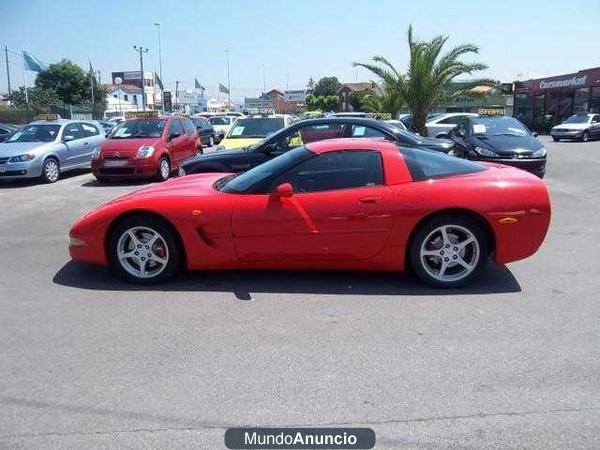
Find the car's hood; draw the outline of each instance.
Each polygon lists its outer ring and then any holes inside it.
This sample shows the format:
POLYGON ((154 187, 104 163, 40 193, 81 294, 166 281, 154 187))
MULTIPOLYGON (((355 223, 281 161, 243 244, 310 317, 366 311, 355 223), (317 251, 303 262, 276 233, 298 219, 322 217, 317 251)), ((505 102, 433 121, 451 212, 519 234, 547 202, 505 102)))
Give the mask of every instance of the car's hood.
POLYGON ((568 123, 564 124, 561 124, 557 125, 552 128, 553 130, 560 129, 577 131, 578 130, 583 130, 587 128, 589 124, 585 123, 568 123))
POLYGON ((236 149, 249 146, 254 144, 263 140, 264 138, 226 138, 219 144, 228 150, 231 149, 236 149))
POLYGON ((425 138, 421 137, 419 146, 430 148, 440 148, 449 149, 453 146, 453 142, 447 139, 425 138))
POLYGON ((203 173, 174 178, 164 182, 153 185, 112 200, 109 204, 124 201, 139 201, 151 198, 154 199, 161 197, 167 197, 171 198, 178 197, 202 197, 220 195, 220 192, 213 188, 213 184, 219 179, 230 174, 224 173, 203 173))
POLYGON ((105 141, 102 144, 100 148, 103 156, 113 156, 116 152, 123 156, 129 155, 138 151, 141 146, 148 145, 156 146, 161 140, 161 138, 142 138, 140 139, 109 139, 105 141))
POLYGON ((188 167, 197 165, 199 163, 209 163, 213 161, 224 162, 231 160, 239 160, 244 158, 240 158, 241 155, 248 155, 250 152, 245 147, 240 149, 226 150, 218 150, 214 152, 197 156, 186 160, 182 165, 185 171, 188 167))
POLYGON ((57 145, 62 145, 62 144, 55 142, 42 143, 38 142, 27 143, 25 142, 9 143, 3 142, 5 143, 0 143, 0 157, 11 157, 20 155, 25 153, 32 152, 37 153, 46 151, 57 145))
POLYGON ((497 135, 495 136, 484 136, 472 137, 473 142, 475 145, 487 148, 499 154, 527 153, 531 153, 536 151, 543 147, 540 141, 530 135, 523 136, 505 135, 497 135))

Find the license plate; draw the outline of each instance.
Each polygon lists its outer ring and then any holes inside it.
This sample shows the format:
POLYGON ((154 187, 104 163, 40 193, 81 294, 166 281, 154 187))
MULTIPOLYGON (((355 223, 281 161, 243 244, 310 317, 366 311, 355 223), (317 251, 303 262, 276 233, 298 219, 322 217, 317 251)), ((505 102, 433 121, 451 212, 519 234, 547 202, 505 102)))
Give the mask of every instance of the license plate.
POLYGON ((6 171, 6 167, 2 166, 0 166, 0 173, 2 173, 6 171))
POLYGON ((105 160, 103 165, 105 166, 103 167, 122 167, 127 165, 129 161, 125 160, 105 160))

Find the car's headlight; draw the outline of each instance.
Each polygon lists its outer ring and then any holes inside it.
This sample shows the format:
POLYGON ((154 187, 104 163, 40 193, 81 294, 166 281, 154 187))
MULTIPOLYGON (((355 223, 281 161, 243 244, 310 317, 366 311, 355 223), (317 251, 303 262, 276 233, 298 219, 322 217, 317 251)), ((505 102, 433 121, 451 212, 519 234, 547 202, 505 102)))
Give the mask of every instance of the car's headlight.
POLYGON ((136 158, 148 158, 152 156, 155 150, 156 149, 152 146, 148 145, 143 145, 143 146, 139 148, 136 158))
POLYGON ((541 158, 547 155, 547 150, 543 147, 535 151, 531 156, 534 158, 541 158))
POLYGON ((99 158, 100 154, 100 149, 97 147, 95 147, 92 152, 91 156, 94 160, 99 158))
POLYGON ((476 151, 479 155, 487 157, 498 157, 498 154, 490 150, 480 147, 475 147, 475 153, 476 151))
POLYGON ((35 158, 35 154, 27 153, 29 154, 24 154, 16 156, 10 158, 9 163, 16 163, 30 161, 34 159, 35 158))

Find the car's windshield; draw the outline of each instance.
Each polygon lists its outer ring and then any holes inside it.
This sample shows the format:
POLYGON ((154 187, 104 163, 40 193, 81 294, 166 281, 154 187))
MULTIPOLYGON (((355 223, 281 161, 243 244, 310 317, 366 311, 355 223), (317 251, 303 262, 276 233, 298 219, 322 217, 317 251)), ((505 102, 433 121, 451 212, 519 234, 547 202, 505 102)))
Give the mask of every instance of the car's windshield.
POLYGON ((115 128, 110 137, 112 139, 126 139, 149 138, 158 138, 162 136, 166 121, 163 119, 136 119, 132 120, 128 120, 121 123, 115 128))
POLYGON ((284 127, 284 121, 282 117, 266 117, 264 118, 252 118, 238 119, 230 130, 227 135, 227 139, 246 138, 262 138, 271 133, 275 132, 284 127))
POLYGON ((567 124, 572 123, 587 123, 589 118, 590 117, 586 114, 574 114, 576 115, 572 115, 566 119, 563 123, 567 124))
POLYGON ((213 125, 229 125, 231 122, 231 118, 227 117, 223 117, 213 116, 215 117, 210 117, 208 120, 209 123, 213 125))
POLYGON ((28 125, 17 131, 4 142, 8 143, 15 142, 51 142, 55 140, 60 130, 60 125, 28 125))
POLYGON ((497 136, 501 135, 514 136, 524 136, 529 134, 529 131, 518 120, 511 117, 476 117, 471 120, 471 131, 473 135, 480 136, 497 136))
POLYGON ((220 184, 218 181, 214 187, 226 193, 242 193, 268 179, 273 175, 280 173, 315 155, 304 147, 298 147, 271 160, 237 176, 227 179, 225 183, 220 184))

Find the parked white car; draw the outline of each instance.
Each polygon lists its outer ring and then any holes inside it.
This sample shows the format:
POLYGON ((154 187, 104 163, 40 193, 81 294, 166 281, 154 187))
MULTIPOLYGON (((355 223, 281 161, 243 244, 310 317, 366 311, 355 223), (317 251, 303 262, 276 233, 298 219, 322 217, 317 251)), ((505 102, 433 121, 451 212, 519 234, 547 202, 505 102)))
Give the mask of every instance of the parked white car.
POLYGON ((426 123, 427 132, 429 137, 438 138, 447 137, 450 131, 455 128, 458 123, 465 117, 473 117, 479 115, 474 113, 444 113, 442 114, 437 114, 428 119, 426 123))
POLYGON ((228 132, 235 120, 239 117, 235 116, 215 115, 208 118, 208 122, 212 125, 215 131, 215 137, 217 143, 221 141, 228 132))
POLYGON ((581 113, 572 115, 560 124, 553 127, 551 131, 551 135, 554 141, 558 141, 561 139, 580 140, 585 142, 593 138, 600 138, 600 114, 581 113))

